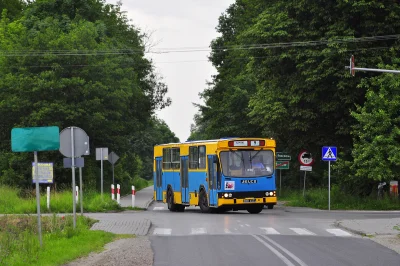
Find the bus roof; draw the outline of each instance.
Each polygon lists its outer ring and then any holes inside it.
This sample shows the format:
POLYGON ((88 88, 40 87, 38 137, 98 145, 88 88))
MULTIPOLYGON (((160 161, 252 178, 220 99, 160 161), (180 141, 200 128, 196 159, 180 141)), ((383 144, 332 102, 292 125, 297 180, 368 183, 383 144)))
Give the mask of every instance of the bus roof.
POLYGON ((157 146, 163 146, 178 145, 187 144, 206 143, 215 143, 228 140, 256 140, 263 139, 267 140, 269 138, 257 138, 251 137, 253 138, 234 137, 228 137, 226 138, 215 139, 205 140, 197 140, 182 142, 171 143, 159 144, 154 145, 157 146))

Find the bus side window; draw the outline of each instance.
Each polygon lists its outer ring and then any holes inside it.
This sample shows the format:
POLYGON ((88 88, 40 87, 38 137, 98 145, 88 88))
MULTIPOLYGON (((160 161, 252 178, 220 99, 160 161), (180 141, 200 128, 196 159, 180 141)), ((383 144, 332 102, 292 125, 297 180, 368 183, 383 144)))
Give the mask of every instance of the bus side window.
POLYGON ((192 147, 189 147, 189 169, 197 169, 199 164, 199 160, 198 147, 196 146, 192 147))
POLYGON ((205 169, 206 167, 206 146, 199 146, 199 169, 205 169))
POLYGON ((179 169, 180 167, 180 149, 178 148, 175 148, 171 149, 172 168, 175 169, 179 169))

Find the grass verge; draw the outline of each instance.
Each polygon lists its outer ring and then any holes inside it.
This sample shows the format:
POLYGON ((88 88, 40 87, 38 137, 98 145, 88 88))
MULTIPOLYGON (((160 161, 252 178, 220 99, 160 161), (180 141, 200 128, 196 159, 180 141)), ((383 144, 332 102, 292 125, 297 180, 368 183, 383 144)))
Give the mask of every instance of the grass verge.
MULTIPOLYGON (((32 214, 36 213, 36 195, 34 190, 24 191, 4 186, 0 186, 0 213, 9 214, 32 214)), ((107 195, 100 196, 102 194, 92 191, 85 191, 83 195, 83 208, 85 212, 123 211, 121 207, 107 195)), ((71 191, 64 191, 62 192, 52 192, 50 196, 50 209, 47 209, 47 198, 43 193, 40 200, 41 204, 41 213, 72 213, 72 195, 71 191)), ((77 203, 77 210, 79 210, 79 200, 77 203)))
MULTIPOLYGON (((400 210, 400 201, 397 199, 393 199, 387 196, 380 200, 375 197, 359 197, 346 194, 341 191, 334 185, 331 190, 331 210, 400 210)), ((307 207, 321 209, 328 209, 328 189, 310 189, 305 191, 305 196, 303 196, 303 192, 298 190, 283 191, 282 195, 278 197, 278 201, 286 201, 285 206, 302 207, 307 207)))
POLYGON ((55 215, 42 217, 42 233, 43 247, 40 246, 37 234, 37 217, 26 215, 19 216, 15 215, 0 217, 0 265, 58 265, 66 263, 79 257, 87 255, 91 252, 96 251, 101 251, 105 244, 122 237, 124 238, 127 236, 118 236, 109 232, 89 230, 95 221, 85 216, 78 216, 76 227, 74 230, 72 216, 59 217, 55 215))

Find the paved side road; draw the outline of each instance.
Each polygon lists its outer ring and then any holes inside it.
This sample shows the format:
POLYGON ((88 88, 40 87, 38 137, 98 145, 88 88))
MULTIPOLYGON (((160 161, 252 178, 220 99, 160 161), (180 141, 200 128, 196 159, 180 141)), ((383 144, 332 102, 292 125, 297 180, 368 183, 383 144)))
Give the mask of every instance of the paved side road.
MULTIPOLYGON (((137 215, 141 212, 135 211, 126 211, 122 213, 94 213, 84 214, 87 216, 99 220, 99 221, 92 226, 91 230, 101 230, 118 234, 130 234, 139 235, 143 236, 147 234, 150 229, 151 225, 151 221, 145 218, 141 215, 137 215)), ((153 202, 153 185, 136 192, 135 198, 135 207, 147 209, 149 205, 153 202)), ((129 196, 122 197, 119 204, 123 207, 127 207, 132 206, 132 195, 127 195, 129 196)))
MULTIPOLYGON (((150 186, 148 187, 136 192, 135 199, 135 207, 144 208, 142 209, 147 209, 149 205, 153 202, 154 194, 154 186, 150 186)), ((120 201, 120 205, 123 207, 132 207, 132 194, 121 197, 120 201)))
POLYGON ((391 218, 387 219, 348 220, 337 221, 335 224, 336 226, 347 230, 360 235, 369 237, 372 240, 395 251, 400 254, 400 218, 391 218))

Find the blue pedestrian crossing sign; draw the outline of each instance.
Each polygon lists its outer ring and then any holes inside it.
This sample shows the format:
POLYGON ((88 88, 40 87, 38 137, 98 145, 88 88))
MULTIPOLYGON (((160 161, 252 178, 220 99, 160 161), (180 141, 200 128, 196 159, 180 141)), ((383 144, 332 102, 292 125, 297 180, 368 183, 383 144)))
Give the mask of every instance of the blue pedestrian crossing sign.
POLYGON ((322 149, 322 160, 325 161, 336 161, 337 159, 337 147, 329 146, 323 146, 322 149))

